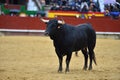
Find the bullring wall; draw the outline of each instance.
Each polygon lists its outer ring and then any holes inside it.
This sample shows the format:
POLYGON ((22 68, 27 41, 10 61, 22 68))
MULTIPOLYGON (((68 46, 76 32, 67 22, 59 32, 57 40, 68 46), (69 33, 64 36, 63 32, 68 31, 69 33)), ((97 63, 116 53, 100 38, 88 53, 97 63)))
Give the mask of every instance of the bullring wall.
MULTIPOLYGON (((10 29, 25 30, 45 30, 46 28, 46 24, 41 21, 38 17, 27 17, 11 16, 2 16, 4 15, 0 16, 0 30, 6 29, 10 29)), ((66 23, 74 25, 76 25, 87 22, 87 23, 91 23, 96 31, 99 32, 120 32, 120 20, 116 20, 112 19, 109 17, 93 17, 90 19, 82 19, 74 17, 58 17, 58 19, 63 19, 66 23)))

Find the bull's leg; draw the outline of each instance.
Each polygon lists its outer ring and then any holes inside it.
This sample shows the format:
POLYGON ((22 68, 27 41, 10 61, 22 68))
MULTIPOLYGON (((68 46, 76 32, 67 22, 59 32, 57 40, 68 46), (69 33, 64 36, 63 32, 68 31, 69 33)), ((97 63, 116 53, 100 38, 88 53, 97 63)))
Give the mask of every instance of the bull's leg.
POLYGON ((59 60, 59 65, 58 72, 62 72, 62 66, 63 56, 62 56, 60 51, 57 49, 55 50, 59 60))
POLYGON ((71 58, 72 52, 71 52, 67 54, 66 63, 66 68, 65 72, 69 72, 69 65, 71 58))
POLYGON ((84 62, 85 60, 84 65, 83 69, 86 70, 87 70, 88 58, 87 48, 83 48, 85 49, 82 49, 82 52, 84 56, 84 62))
POLYGON ((94 51, 90 49, 89 52, 90 63, 89 66, 89 70, 92 70, 92 62, 94 51))
POLYGON ((63 57, 62 56, 58 56, 59 60, 59 65, 58 72, 62 72, 62 65, 63 57))

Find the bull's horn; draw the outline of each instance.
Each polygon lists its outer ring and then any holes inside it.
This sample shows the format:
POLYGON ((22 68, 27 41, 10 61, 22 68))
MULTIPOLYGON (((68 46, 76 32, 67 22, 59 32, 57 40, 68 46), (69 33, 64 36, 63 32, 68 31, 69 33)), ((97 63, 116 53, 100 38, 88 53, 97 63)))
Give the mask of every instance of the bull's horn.
POLYGON ((58 23, 61 24, 65 24, 65 22, 60 20, 58 20, 58 23))
POLYGON ((42 18, 41 19, 42 21, 46 23, 50 22, 48 21, 50 20, 46 20, 42 18))

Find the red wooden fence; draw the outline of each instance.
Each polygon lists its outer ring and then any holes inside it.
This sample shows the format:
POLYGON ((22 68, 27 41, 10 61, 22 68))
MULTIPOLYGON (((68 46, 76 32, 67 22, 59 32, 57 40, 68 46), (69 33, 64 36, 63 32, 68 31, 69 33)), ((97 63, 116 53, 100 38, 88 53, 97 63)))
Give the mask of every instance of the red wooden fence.
MULTIPOLYGON (((8 16, 1 15, 0 18, 0 29, 14 29, 21 30, 19 29, 26 30, 45 30, 46 24, 41 21, 38 17, 24 17, 14 16, 10 16, 6 15, 8 16)), ((118 20, 111 19, 110 17, 93 17, 90 19, 82 19, 74 17, 59 17, 59 19, 62 19, 67 23, 74 25, 76 25, 87 22, 92 24, 94 28, 97 32, 120 32, 120 19, 118 20)))

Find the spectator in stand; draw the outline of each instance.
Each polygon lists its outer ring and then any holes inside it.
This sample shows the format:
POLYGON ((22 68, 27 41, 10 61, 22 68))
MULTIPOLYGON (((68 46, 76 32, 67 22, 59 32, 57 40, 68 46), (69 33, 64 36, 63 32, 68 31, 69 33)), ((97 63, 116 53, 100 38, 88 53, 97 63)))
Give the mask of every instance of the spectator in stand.
POLYGON ((110 12, 106 6, 105 9, 104 15, 106 16, 110 16, 110 12))
POLYGON ((93 0, 90 0, 89 3, 88 2, 90 13, 91 11, 94 12, 99 12, 100 11, 99 6, 97 2, 93 2, 93 0))
POLYGON ((110 15, 111 15, 113 19, 118 19, 120 14, 119 9, 115 6, 114 6, 110 13, 110 15))
POLYGON ((116 0, 116 2, 120 3, 120 0, 116 0))
POLYGON ((75 5, 80 7, 81 4, 81 0, 75 0, 75 5))
POLYGON ((57 0, 57 3, 60 7, 61 4, 61 0, 57 0))
POLYGON ((110 16, 110 13, 111 9, 110 5, 106 4, 105 7, 105 13, 104 11, 105 16, 110 16))
POLYGON ((77 10, 76 6, 71 6, 71 11, 77 11, 77 10))
POLYGON ((120 13, 120 3, 118 2, 117 1, 115 5, 119 10, 120 13))
POLYGON ((58 6, 56 3, 53 3, 53 5, 50 10, 60 10, 59 4, 58 6))
POLYGON ((75 4, 76 10, 80 12, 82 10, 80 8, 81 4, 81 0, 75 0, 75 4))
POLYGON ((65 11, 71 11, 71 10, 70 6, 66 5, 67 6, 62 6, 62 10, 65 11))
POLYGON ((52 4, 56 4, 59 0, 50 0, 52 4))
POLYGON ((45 0, 45 4, 47 5, 50 5, 50 0, 45 0))
POLYGON ((85 5, 87 10, 88 9, 89 9, 88 5, 86 1, 87 0, 81 0, 81 4, 80 9, 81 12, 84 7, 85 5))
POLYGON ((67 0, 61 0, 60 3, 60 8, 62 9, 59 9, 64 11, 67 10, 67 0))
POLYGON ((67 0, 61 0, 61 6, 66 6, 67 4, 67 0))
POLYGON ((73 0, 69 0, 68 3, 69 6, 75 6, 75 1, 73 0))
POLYGON ((88 9, 86 5, 82 8, 81 12, 88 12, 88 9))

